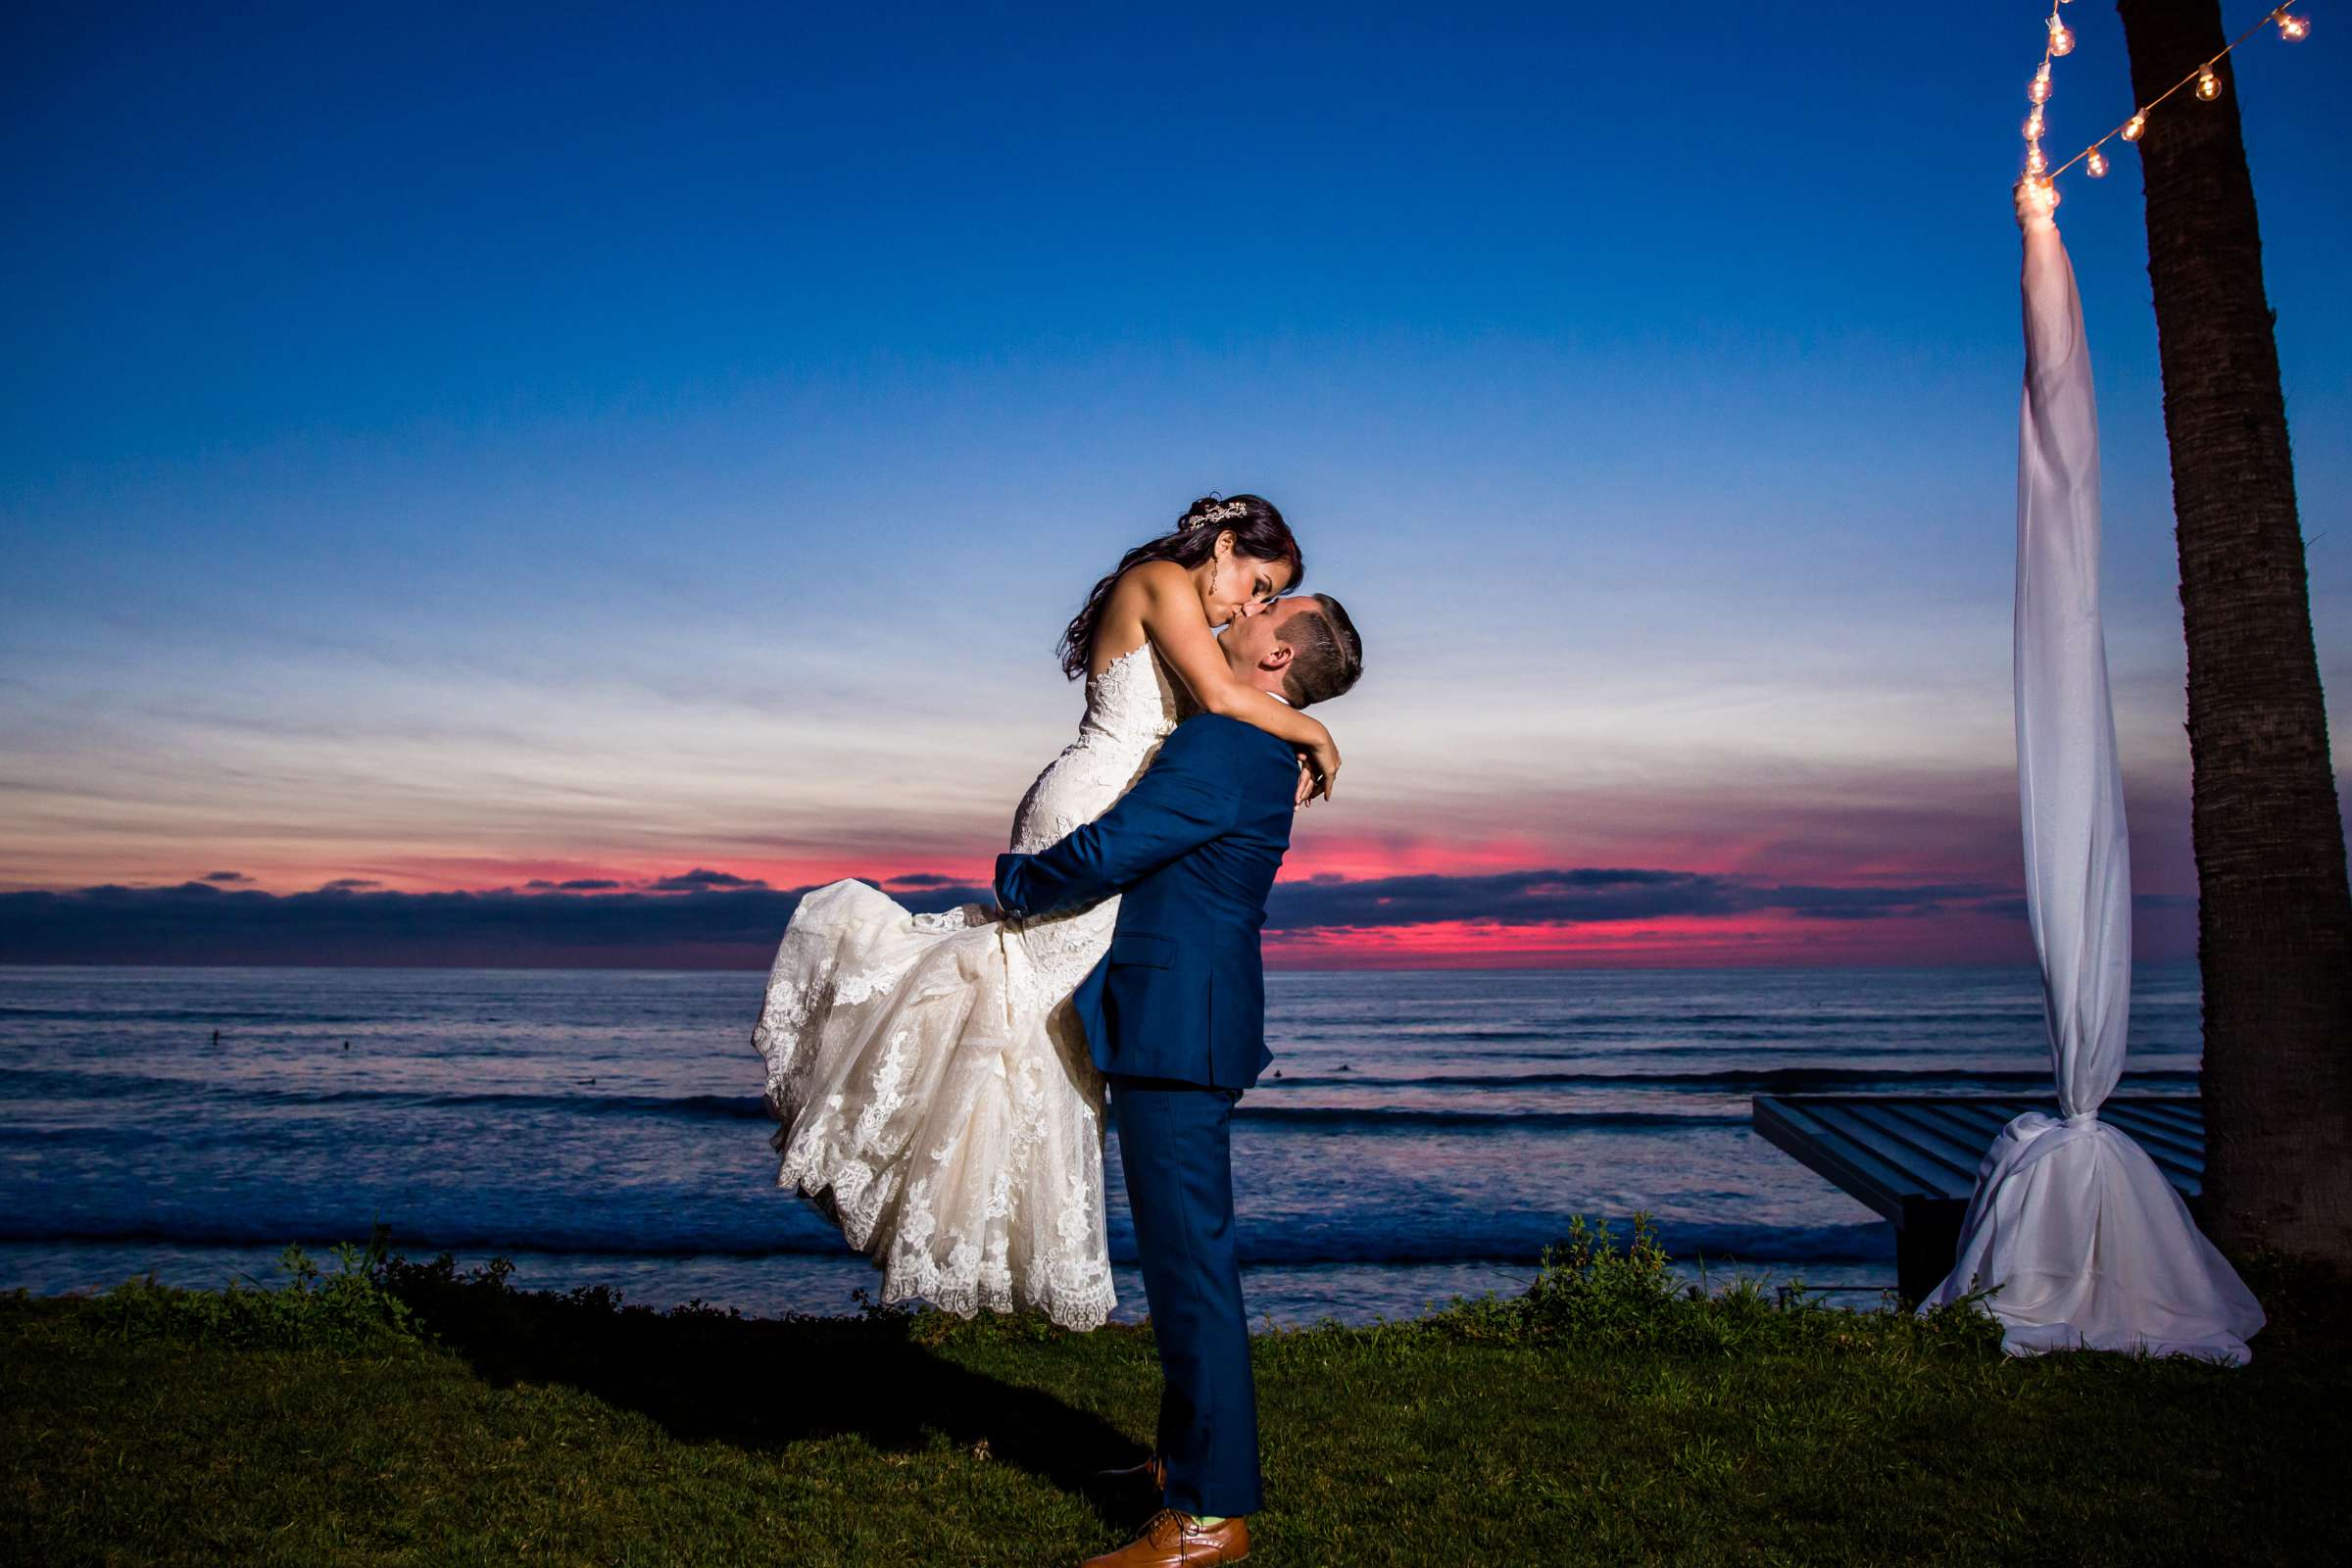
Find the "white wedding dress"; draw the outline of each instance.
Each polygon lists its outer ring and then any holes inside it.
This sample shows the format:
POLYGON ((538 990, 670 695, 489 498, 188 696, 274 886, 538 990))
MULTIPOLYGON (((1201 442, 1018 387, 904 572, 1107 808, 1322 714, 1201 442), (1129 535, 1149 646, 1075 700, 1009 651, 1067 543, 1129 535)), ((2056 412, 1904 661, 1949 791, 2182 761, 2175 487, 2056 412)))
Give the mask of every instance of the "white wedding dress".
MULTIPOLYGON (((1068 1328, 1098 1327, 1114 1304, 1103 1211, 1103 1087, 1069 998, 1109 946, 1117 898, 1059 917, 1004 922, 983 906, 916 916, 869 885, 847 879, 806 894, 790 920, 768 980, 755 1043, 767 1064, 767 1104, 780 1123, 772 1141, 782 1157, 777 1185, 807 1195, 884 1271, 883 1301, 919 1297, 959 1315, 1035 1305, 1068 1328)), ((1042 850, 1102 813, 1143 773, 1161 741, 1193 705, 1148 643, 1089 680, 1079 736, 1036 780, 1017 808, 1010 842, 1014 852, 1042 850)))

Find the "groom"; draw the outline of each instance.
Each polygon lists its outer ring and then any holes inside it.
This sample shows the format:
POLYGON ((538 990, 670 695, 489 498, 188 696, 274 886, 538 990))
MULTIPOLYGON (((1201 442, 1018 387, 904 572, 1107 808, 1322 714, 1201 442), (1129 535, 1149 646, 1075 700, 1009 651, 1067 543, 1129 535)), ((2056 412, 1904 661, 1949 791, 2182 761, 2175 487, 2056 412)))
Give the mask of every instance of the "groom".
MULTIPOLYGON (((1000 856, 994 887, 998 903, 1012 917, 1052 914, 1123 894, 1109 951, 1073 996, 1097 1065, 1106 1077, 1164 1385, 1153 1458, 1141 1468, 1160 1487, 1165 1505, 1137 1541, 1084 1568, 1238 1563, 1250 1550, 1245 1516, 1261 1506, 1255 1404, 1235 1241, 1228 1136, 1233 1104, 1272 1058, 1263 1042, 1263 985, 1258 935, 1292 824, 1299 763, 1287 743, 1234 718, 1200 713, 1176 726, 1142 778, 1102 816, 1038 854, 1000 856)), ((1237 677, 1298 709, 1346 693, 1361 672, 1360 641, 1343 607, 1325 595, 1290 597, 1224 629, 1221 649, 1237 677)))

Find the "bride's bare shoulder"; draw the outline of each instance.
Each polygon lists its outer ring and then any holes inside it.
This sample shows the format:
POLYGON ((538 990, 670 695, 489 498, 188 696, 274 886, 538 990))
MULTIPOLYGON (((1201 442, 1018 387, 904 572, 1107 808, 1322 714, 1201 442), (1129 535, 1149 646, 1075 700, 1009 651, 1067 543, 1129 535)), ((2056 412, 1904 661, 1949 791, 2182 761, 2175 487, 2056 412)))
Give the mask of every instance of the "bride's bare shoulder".
POLYGON ((1130 567, 1119 576, 1106 597, 1095 628, 1089 666, 1095 676, 1150 639, 1147 626, 1155 603, 1166 603, 1166 596, 1185 583, 1187 573, 1179 564, 1163 561, 1147 561, 1130 567))
POLYGON ((1156 606, 1168 604, 1171 596, 1187 586, 1190 577, 1181 564, 1165 561, 1146 561, 1127 568, 1115 581, 1105 601, 1100 630, 1117 626, 1122 634, 1119 640, 1123 643, 1141 638, 1144 621, 1156 606))
POLYGON ((1113 586, 1114 598, 1124 596, 1131 603, 1141 603, 1146 599, 1170 590, 1188 581, 1189 573, 1181 564, 1164 559, 1139 563, 1122 573, 1113 586))

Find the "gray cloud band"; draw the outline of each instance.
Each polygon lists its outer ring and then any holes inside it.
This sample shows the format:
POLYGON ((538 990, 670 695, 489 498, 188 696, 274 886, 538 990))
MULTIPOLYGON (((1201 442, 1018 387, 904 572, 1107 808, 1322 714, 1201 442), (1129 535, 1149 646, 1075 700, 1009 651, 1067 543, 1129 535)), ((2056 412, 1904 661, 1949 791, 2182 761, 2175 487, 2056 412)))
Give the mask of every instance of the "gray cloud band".
MULTIPOLYGON (((0 961, 20 963, 275 963, 754 966, 764 962, 804 891, 698 867, 634 888, 595 878, 475 892, 409 893, 374 890, 359 879, 342 879, 311 892, 279 895, 222 886, 219 876, 170 887, 100 886, 73 891, 0 894, 0 961)), ((1464 923, 1502 926, 1576 925, 1672 917, 1724 918, 1762 912, 1843 922, 1913 918, 1962 911, 2022 919, 2023 902, 2014 888, 1965 882, 1845 888, 1759 883, 1705 872, 1589 866, 1466 875, 1425 874, 1354 880, 1315 878, 1278 885, 1269 906, 1268 930, 1299 932, 1464 923)), ((917 913, 988 900, 988 890, 928 872, 890 878, 895 897, 917 913)))

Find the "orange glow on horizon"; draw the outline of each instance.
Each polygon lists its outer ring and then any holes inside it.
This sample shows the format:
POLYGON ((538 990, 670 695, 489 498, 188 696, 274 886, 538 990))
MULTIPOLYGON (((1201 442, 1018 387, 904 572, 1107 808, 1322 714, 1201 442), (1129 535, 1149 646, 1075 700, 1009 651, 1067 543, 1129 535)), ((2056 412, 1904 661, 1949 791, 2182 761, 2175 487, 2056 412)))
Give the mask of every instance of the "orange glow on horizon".
POLYGON ((1397 928, 1334 928, 1265 933, 1264 952, 1269 967, 1281 969, 1674 967, 1933 965, 1958 963, 2032 962, 2031 941, 2023 920, 1955 912, 1930 917, 1861 921, 1804 919, 1768 915, 1722 918, 1690 916, 1619 922, 1511 925, 1454 920, 1397 928))
MULTIPOLYGON (((1455 918, 1415 924, 1269 928, 1263 943, 1268 966, 1277 969, 1688 967, 1879 965, 2032 962, 2031 937, 2022 916, 1963 906, 1841 920, 1770 911, 1536 923, 1455 918)), ((115 879, 130 885, 167 886, 227 868, 246 873, 242 881, 215 884, 226 892, 302 893, 343 881, 358 891, 405 894, 521 891, 586 899, 650 891, 701 869, 782 893, 855 876, 909 896, 926 890, 894 885, 908 877, 945 879, 957 887, 986 887, 995 855, 948 858, 859 854, 854 847, 819 856, 753 858, 691 850, 654 859, 640 852, 610 859, 558 853, 519 857, 406 853, 305 862, 333 847, 302 847, 311 853, 277 862, 197 853, 180 872, 115 879)), ((1520 837, 1450 843, 1433 838, 1320 833, 1309 827, 1284 868, 1283 884, 1404 877, 1472 878, 1604 864, 1747 882, 1765 880, 1755 867, 1694 864, 1670 855, 1565 857, 1520 837)), ((2008 868, 1974 872, 1946 864, 1901 867, 1884 853, 1818 883, 1850 889, 1948 881, 1999 887, 2008 868)), ((2144 957, 2193 951, 2193 908, 2145 912, 2138 946, 2144 957)))

